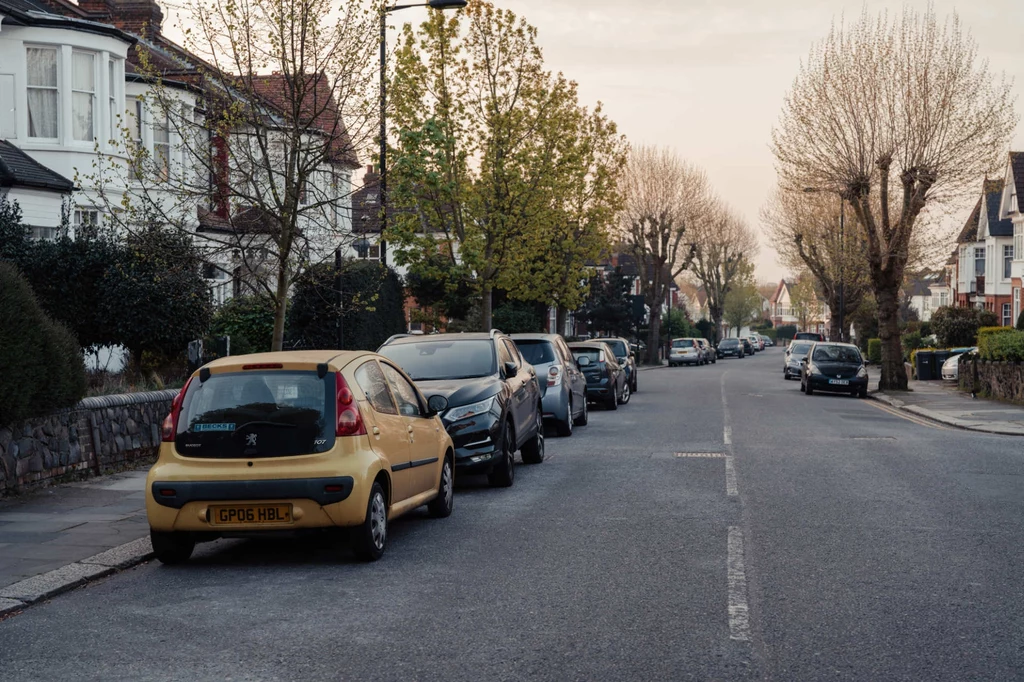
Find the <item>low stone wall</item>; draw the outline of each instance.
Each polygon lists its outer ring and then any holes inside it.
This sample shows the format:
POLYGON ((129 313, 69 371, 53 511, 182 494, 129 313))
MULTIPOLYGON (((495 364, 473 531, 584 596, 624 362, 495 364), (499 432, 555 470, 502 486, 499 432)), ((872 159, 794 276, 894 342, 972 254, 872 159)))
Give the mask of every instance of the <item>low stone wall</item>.
POLYGON ((160 442, 160 428, 177 390, 165 391, 87 398, 71 409, 12 425, 0 426, 0 495, 46 483, 50 479, 77 472, 97 474, 153 459, 160 442))
POLYGON ((985 361, 964 354, 959 366, 959 389, 966 392, 975 392, 980 396, 1013 403, 1024 404, 1024 363, 1000 362, 985 361))

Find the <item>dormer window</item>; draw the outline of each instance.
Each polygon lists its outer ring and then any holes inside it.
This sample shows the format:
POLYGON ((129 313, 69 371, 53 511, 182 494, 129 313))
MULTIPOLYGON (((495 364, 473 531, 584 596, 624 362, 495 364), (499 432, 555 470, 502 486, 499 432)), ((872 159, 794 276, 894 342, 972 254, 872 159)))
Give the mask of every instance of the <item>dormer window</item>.
POLYGON ((29 138, 58 139, 59 102, 57 49, 53 48, 28 47, 26 51, 27 64, 28 130, 29 138))

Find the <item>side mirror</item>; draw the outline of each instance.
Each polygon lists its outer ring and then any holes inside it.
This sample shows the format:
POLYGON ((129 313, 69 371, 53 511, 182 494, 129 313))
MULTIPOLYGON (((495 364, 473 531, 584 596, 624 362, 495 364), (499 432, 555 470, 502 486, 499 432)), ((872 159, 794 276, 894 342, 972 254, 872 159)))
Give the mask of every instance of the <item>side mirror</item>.
POLYGON ((428 408, 432 416, 442 413, 448 408, 448 401, 444 396, 438 395, 433 395, 428 400, 428 408))
POLYGON ((505 362, 503 367, 506 377, 514 376, 518 373, 518 369, 517 365, 513 362, 505 362))
POLYGON ((589 357, 584 355, 577 358, 577 365, 581 368, 589 366, 592 363, 589 357))

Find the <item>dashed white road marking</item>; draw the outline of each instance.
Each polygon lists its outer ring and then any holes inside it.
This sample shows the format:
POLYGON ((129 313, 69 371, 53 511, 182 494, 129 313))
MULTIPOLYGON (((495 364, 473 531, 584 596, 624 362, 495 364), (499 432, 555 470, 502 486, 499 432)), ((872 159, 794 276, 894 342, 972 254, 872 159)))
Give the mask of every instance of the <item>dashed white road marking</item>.
POLYGON ((730 425, 725 425, 724 430, 723 437, 725 445, 731 445, 732 441, 732 434, 730 425))
POLYGON ((736 473, 732 456, 728 454, 725 458, 726 490, 729 497, 734 497, 738 496, 738 491, 736 477, 736 473))
POLYGON ((728 529, 727 555, 728 559, 728 616, 730 632, 730 639, 737 641, 750 641, 749 609, 747 599, 747 587, 745 571, 743 541, 743 534, 741 529, 733 526, 728 529))

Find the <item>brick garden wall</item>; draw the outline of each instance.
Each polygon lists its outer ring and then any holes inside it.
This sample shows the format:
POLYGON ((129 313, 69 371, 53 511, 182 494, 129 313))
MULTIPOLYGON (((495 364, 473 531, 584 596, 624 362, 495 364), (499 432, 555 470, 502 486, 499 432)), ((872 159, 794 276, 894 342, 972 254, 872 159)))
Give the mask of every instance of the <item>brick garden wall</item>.
POLYGON ((170 404, 177 390, 87 398, 73 408, 42 417, 0 427, 0 495, 44 484, 51 479, 78 472, 85 475, 120 469, 154 459, 160 442, 160 427, 170 408, 170 404))

